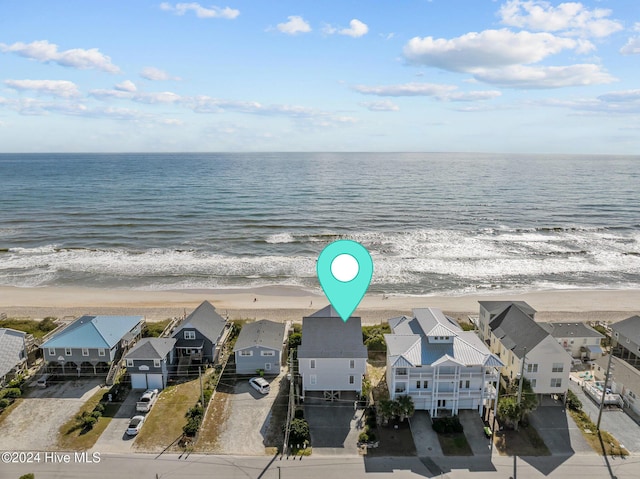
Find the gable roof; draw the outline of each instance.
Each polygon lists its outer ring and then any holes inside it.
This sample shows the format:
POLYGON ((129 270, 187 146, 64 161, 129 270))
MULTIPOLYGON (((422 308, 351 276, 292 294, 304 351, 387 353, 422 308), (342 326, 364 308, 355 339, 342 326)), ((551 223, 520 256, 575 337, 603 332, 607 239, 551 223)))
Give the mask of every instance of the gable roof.
POLYGON ((526 351, 532 350, 550 334, 515 304, 510 304, 506 309, 492 320, 489 325, 493 333, 501 342, 505 348, 511 350, 518 358, 522 358, 526 351))
POLYGON ((508 307, 514 305, 523 311, 526 315, 535 315, 536 310, 524 301, 479 301, 479 303, 484 309, 488 311, 490 315, 495 314, 499 314, 504 311, 508 307))
POLYGON ((195 329, 212 342, 216 343, 218 339, 221 335, 227 323, 226 319, 222 318, 217 312, 215 308, 212 304, 205 300, 194 310, 174 332, 172 336, 177 337, 180 332, 185 329, 195 329))
POLYGON ((363 340, 360 317, 350 317, 348 321, 344 322, 332 307, 328 306, 307 317, 303 317, 302 334, 302 343, 298 348, 298 358, 368 358, 367 350, 363 343, 363 340))
POLYGON ((86 315, 79 318, 41 345, 41 348, 87 348, 91 349, 100 348, 110 349, 116 345, 123 337, 139 323, 144 320, 144 316, 92 316, 86 315))
POLYGON ((0 378, 5 376, 10 371, 23 360, 21 354, 25 348, 25 339, 26 333, 24 332, 6 328, 0 328, 0 378))
POLYGON ((479 365, 500 367, 504 365, 500 359, 493 355, 475 333, 462 331, 453 320, 445 316, 440 309, 433 308, 426 309, 415 309, 416 316, 412 318, 405 316, 388 320, 393 333, 384 335, 387 346, 387 351, 392 367, 413 367, 421 365, 428 365, 437 366, 448 360, 462 365, 479 365), (431 343, 426 339, 430 336, 450 336, 453 342, 431 343))
POLYGON ((585 323, 581 322, 553 322, 549 323, 539 323, 543 328, 555 338, 587 338, 591 337, 596 338, 603 338, 604 336, 594 329, 585 323))
POLYGON ((282 350, 286 325, 284 324, 263 319, 261 320, 245 324, 237 338, 234 348, 234 352, 256 346, 264 347, 280 351, 282 350))
POLYGON ((165 358, 173 348, 176 342, 176 338, 143 338, 126 354, 125 359, 153 360, 165 358))
POLYGON ((632 341, 637 344, 640 344, 640 316, 636 315, 633 316, 613 324, 611 324, 611 328, 614 332, 618 332, 619 334, 624 336, 632 341))

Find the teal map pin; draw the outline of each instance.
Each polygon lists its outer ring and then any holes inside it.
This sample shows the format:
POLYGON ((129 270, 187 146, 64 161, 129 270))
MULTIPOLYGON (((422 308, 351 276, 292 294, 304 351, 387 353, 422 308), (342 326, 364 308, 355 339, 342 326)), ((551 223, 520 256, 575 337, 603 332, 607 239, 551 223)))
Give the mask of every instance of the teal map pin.
POLYGON ((338 240, 328 245, 320 254, 317 261, 317 274, 321 287, 333 307, 344 321, 346 322, 363 298, 369 286, 373 273, 373 262, 367 249, 359 243, 349 240, 338 240))

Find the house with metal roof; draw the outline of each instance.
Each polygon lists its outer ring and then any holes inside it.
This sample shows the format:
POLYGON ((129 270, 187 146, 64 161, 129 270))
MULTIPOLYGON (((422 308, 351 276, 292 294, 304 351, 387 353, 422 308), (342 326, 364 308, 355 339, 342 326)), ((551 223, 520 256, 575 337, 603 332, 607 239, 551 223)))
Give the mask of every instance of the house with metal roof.
MULTIPOLYGON (((627 362, 615 356, 611 358, 611 367, 609 380, 608 384, 614 394, 619 394, 622 398, 625 408, 629 408, 638 416, 640 416, 640 371, 627 362)), ((604 382, 608 364, 609 356, 608 355, 595 360, 593 369, 596 379, 604 382)))
POLYGON ((604 336, 584 322, 550 322, 548 323, 538 323, 550 334, 555 338, 558 342, 573 358, 594 360, 602 356, 601 340, 604 336))
POLYGON ((10 328, 0 328, 0 387, 2 386, 16 374, 26 368, 27 356, 27 351, 25 339, 26 333, 22 331, 18 331, 10 328))
POLYGON ((54 335, 40 346, 48 370, 59 374, 96 375, 108 372, 111 363, 120 359, 125 351, 140 337, 144 321, 144 316, 93 316, 85 315, 75 320, 61 331, 54 335))
POLYGON ((192 364, 212 363, 216 361, 228 327, 227 320, 218 314, 215 307, 207 301, 203 301, 172 333, 172 337, 176 339, 175 349, 177 358, 181 366, 192 364))
POLYGON ((263 319, 258 321, 245 324, 237 338, 234 348, 236 373, 241 374, 255 374, 259 369, 268 375, 279 375, 287 332, 287 324, 263 319))
POLYGON ((413 309, 413 317, 405 316, 389 319, 392 333, 384 335, 387 346, 387 361, 386 378, 391 400, 406 395, 412 397, 416 409, 429 411, 432 418, 455 415, 462 409, 475 410, 482 415, 483 408, 495 399, 502 361, 487 348, 474 332, 464 332, 454 320, 444 315, 441 310, 434 308, 413 309))
POLYGON ((640 316, 635 315, 611 325, 612 335, 612 351, 614 356, 622 359, 635 368, 640 369, 640 316))
POLYGON ((513 304, 508 306, 491 320, 488 324, 489 332, 485 338, 491 352, 498 356, 504 364, 503 374, 510 380, 517 380, 524 365, 524 375, 530 382, 534 392, 540 394, 565 394, 567 390, 572 359, 569 353, 538 323, 517 304, 513 304))
POLYGON ((303 317, 302 330, 302 343, 297 350, 299 373, 302 378, 302 396, 308 395, 315 396, 321 395, 327 400, 340 400, 345 393, 355 393, 360 394, 362 390, 362 378, 366 372, 367 350, 363 343, 361 324, 361 318, 352 316, 345 323, 331 304, 307 317, 303 317))
POLYGON ((167 385, 169 374, 169 370, 174 361, 174 347, 176 343, 176 338, 142 338, 125 356, 127 372, 130 374, 132 387, 134 389, 164 389, 167 385))

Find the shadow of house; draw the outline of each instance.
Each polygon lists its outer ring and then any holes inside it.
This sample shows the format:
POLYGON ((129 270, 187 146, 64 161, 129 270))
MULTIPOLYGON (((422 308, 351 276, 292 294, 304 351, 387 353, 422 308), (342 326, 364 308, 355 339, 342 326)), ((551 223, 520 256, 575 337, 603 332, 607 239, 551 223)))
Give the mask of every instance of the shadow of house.
POLYGON ((343 449, 356 444, 348 444, 348 437, 351 431, 351 424, 354 418, 355 409, 353 405, 356 399, 356 393, 343 392, 340 402, 324 400, 322 392, 308 392, 304 404, 304 416, 309 424, 311 436, 311 447, 316 448, 332 448, 343 449))
POLYGON ((283 428, 286 424, 288 409, 289 383, 286 379, 280 382, 278 393, 260 429, 260 432, 263 438, 263 445, 266 447, 274 447, 281 451, 284 441, 284 432, 283 428))

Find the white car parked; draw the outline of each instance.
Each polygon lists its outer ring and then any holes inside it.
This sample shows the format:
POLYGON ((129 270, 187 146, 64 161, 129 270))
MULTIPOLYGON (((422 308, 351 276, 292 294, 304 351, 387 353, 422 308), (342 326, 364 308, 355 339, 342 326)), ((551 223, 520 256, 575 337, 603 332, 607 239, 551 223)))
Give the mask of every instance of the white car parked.
POLYGON ((250 385, 255 389, 262 394, 268 394, 270 391, 270 386, 269 384, 264 378, 260 377, 254 377, 249 380, 250 385))
POLYGON ((145 420, 145 416, 137 415, 132 418, 126 431, 127 436, 134 436, 138 434, 145 420))

